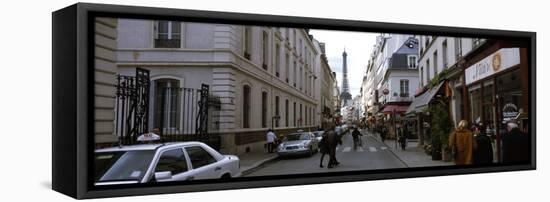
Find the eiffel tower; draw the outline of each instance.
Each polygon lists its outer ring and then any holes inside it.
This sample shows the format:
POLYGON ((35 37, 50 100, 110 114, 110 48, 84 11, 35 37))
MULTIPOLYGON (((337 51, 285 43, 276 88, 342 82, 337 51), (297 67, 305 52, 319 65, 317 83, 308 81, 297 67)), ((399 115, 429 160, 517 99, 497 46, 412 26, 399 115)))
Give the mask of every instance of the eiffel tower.
POLYGON ((341 90, 340 99, 342 101, 342 105, 344 106, 348 106, 351 102, 352 96, 349 92, 349 84, 347 74, 347 54, 344 48, 343 57, 343 82, 341 90))

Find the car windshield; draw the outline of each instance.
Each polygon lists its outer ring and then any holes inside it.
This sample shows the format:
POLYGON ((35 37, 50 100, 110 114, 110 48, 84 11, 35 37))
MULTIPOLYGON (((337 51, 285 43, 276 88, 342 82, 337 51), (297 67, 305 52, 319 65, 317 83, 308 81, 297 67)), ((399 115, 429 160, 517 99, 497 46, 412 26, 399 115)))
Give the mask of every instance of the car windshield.
POLYGON ((155 153, 153 150, 143 150, 139 151, 125 151, 107 152, 95 153, 95 181, 97 182, 120 181, 139 180, 143 178, 147 169, 150 164, 153 157, 155 153))
POLYGON ((287 136, 287 140, 289 141, 302 140, 309 140, 310 137, 308 133, 293 133, 295 134, 291 134, 287 136))

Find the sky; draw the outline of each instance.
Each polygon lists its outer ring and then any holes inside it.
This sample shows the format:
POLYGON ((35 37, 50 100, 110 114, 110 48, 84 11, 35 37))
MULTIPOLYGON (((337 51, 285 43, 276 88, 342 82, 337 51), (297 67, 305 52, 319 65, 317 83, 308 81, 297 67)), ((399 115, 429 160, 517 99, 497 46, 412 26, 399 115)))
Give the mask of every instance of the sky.
POLYGON ((365 73, 369 57, 376 42, 376 36, 380 35, 379 33, 357 32, 343 31, 321 30, 311 29, 310 34, 320 42, 325 43, 326 55, 331 68, 337 75, 338 85, 341 89, 343 80, 342 75, 343 59, 342 54, 345 48, 347 56, 348 79, 351 93, 353 97, 359 94, 363 77, 365 73))

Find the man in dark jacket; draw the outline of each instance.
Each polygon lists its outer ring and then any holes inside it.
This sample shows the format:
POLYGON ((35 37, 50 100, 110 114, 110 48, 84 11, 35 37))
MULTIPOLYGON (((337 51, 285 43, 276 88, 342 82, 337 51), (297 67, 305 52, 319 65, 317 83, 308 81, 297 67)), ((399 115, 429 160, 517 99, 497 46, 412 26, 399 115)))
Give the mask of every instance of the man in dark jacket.
POLYGON ((489 164, 493 163, 493 150, 491 140, 491 138, 483 133, 484 129, 481 125, 476 125, 473 129, 474 133, 474 137, 477 145, 476 149, 474 152, 474 164, 489 164))
POLYGON ((507 127, 508 133, 502 136, 502 150, 503 163, 519 163, 517 162, 525 163, 529 162, 530 152, 529 145, 529 140, 528 135, 520 131, 517 124, 513 122, 508 122, 507 127))
POLYGON ((338 144, 341 144, 340 138, 336 133, 334 130, 335 128, 333 125, 329 130, 325 132, 326 134, 326 142, 330 159, 329 161, 328 168, 331 168, 340 164, 336 159, 336 148, 338 144))

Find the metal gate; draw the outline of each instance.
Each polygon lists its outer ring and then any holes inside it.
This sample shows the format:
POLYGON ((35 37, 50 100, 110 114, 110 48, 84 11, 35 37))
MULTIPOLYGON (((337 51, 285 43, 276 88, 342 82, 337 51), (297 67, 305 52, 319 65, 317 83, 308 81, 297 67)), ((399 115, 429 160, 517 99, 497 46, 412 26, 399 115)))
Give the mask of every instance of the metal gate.
POLYGON ((200 89, 176 87, 176 85, 162 85, 159 83, 154 84, 155 88, 150 91, 151 83, 148 70, 136 68, 136 77, 117 75, 116 108, 116 127, 115 131, 119 138, 119 145, 142 144, 136 139, 141 135, 145 133, 152 132, 160 136, 160 142, 195 141, 199 141, 207 144, 215 149, 219 149, 219 136, 213 136, 208 134, 209 122, 209 109, 211 101, 209 95, 209 85, 202 84, 200 89), (148 92, 154 92, 151 97, 148 92), (152 118, 151 123, 149 119, 152 118))
POLYGON ((150 85, 150 79, 149 70, 140 68, 136 68, 136 77, 130 76, 117 75, 116 94, 116 114, 115 132, 119 139, 119 145, 128 144, 133 144, 135 141, 138 135, 148 132, 149 89, 150 85))
POLYGON ((173 87, 163 87, 160 96, 155 100, 158 102, 155 107, 155 120, 157 120, 154 127, 160 132, 162 138, 164 142, 187 141, 199 141, 208 144, 214 148, 218 148, 218 144, 208 133, 208 110, 210 106, 209 93, 209 86, 205 84, 202 84, 200 89, 173 87))

